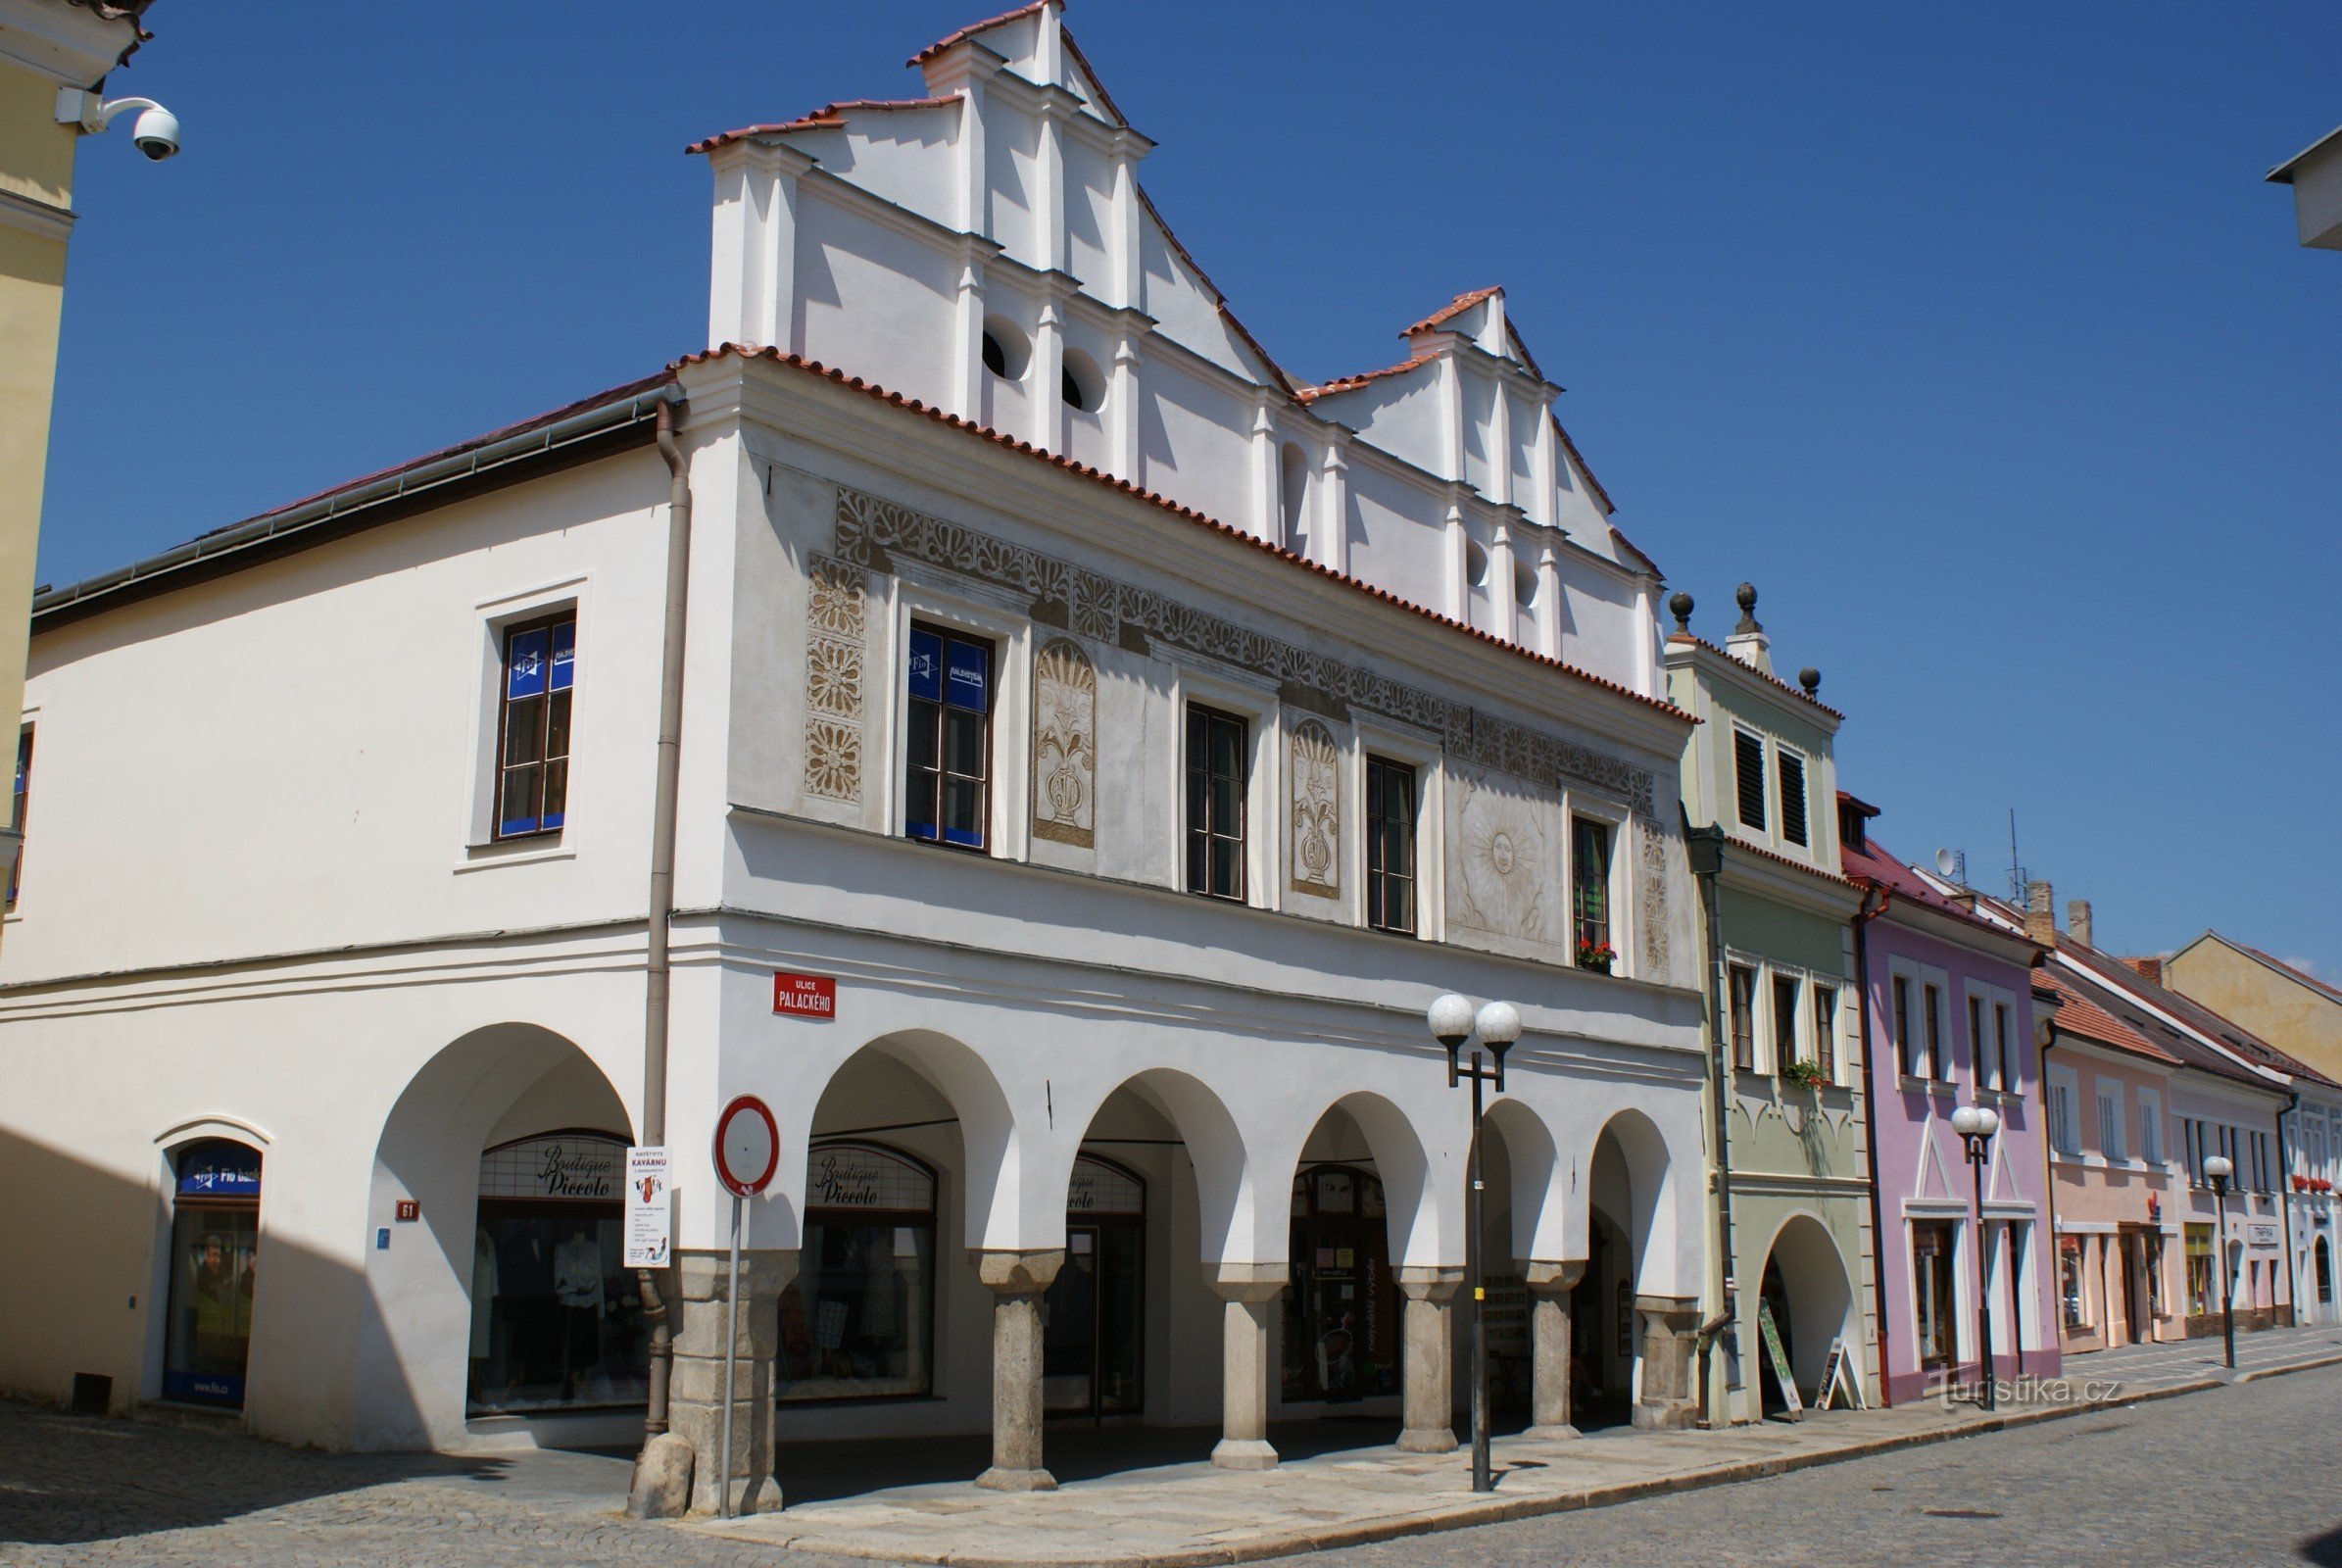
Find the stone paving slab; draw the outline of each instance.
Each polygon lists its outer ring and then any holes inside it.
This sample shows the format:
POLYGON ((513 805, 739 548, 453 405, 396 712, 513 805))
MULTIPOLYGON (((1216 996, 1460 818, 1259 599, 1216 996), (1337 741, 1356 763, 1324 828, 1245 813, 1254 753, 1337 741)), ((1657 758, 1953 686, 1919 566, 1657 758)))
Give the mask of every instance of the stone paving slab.
POLYGON ((2122 1354, 2073 1359, 2063 1396, 2007 1404, 1995 1412, 1932 1399, 1887 1409, 1811 1414, 1801 1423, 1769 1422, 1723 1432, 1610 1432, 1559 1443, 1524 1435, 1497 1439, 1491 1447, 1498 1487, 1490 1495, 1471 1493, 1469 1450, 1430 1460, 1385 1447, 1293 1460, 1268 1472, 1235 1473, 1192 1463, 1134 1470, 1034 1494, 974 1494, 964 1483, 909 1487, 727 1521, 696 1520, 669 1527, 712 1538, 832 1557, 987 1568, 1048 1568, 1077 1564, 1168 1568, 1238 1563, 1623 1502, 2143 1402, 2342 1361, 2342 1336, 2305 1332, 2280 1348, 2260 1336, 2254 1359, 2231 1376, 2219 1365, 2219 1348, 2141 1347, 2140 1350, 2186 1350, 2128 1366, 2122 1354), (2084 1399, 2076 1392, 2084 1382, 2119 1386, 2112 1396, 2084 1399))

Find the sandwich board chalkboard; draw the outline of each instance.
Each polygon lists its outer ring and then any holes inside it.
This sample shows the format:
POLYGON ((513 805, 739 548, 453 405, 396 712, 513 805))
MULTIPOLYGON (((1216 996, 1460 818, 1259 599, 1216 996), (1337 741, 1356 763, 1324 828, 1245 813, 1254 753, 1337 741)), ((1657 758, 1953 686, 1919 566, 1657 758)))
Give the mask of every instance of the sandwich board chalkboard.
POLYGON ((1833 1339, 1828 1353, 1814 1407, 1818 1410, 1827 1410, 1835 1402, 1842 1383, 1846 1396, 1844 1403, 1847 1408, 1859 1409, 1865 1407, 1859 1381, 1850 1364, 1847 1347, 1842 1336, 1833 1339))
POLYGON ((1802 1421, 1803 1406, 1785 1351, 1768 1302, 1759 1298, 1758 1319, 1763 1345, 1780 1386, 1786 1405, 1786 1418, 1792 1421, 1802 1421))

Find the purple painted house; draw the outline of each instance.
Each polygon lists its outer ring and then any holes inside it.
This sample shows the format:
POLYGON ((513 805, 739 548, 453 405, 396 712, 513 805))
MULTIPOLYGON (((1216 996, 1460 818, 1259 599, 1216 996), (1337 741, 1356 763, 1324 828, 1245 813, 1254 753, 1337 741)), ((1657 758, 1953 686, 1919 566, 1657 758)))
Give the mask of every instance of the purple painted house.
POLYGON ((1866 893, 1854 925, 1858 985, 1863 997, 1863 1057, 1870 1073, 1879 1365, 1888 1402, 1901 1402, 1976 1377, 1979 1351, 1979 1263, 1989 1303, 1990 1342, 1997 1376, 2055 1377, 2060 1370, 2045 1142, 2032 971, 2043 950, 1975 912, 1972 894, 1900 861, 1867 832, 1878 809, 1839 794, 1843 874, 1866 893), (2001 1120, 1984 1167, 1979 1247, 1977 1182, 1951 1117, 1968 1103, 1992 1108, 2001 1120))

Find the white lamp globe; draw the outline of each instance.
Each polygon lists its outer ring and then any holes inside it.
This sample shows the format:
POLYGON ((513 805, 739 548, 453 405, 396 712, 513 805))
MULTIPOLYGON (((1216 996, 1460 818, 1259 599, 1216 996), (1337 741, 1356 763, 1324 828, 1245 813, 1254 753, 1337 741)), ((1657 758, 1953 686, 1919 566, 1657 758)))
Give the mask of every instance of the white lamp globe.
POLYGON ((1515 1005, 1502 1001, 1492 1001, 1484 1005, 1477 1014, 1476 1027, 1483 1042, 1492 1048, 1506 1047, 1516 1042, 1522 1031, 1521 1019, 1515 1005))
POLYGON ((1976 1107, 1977 1131, 1984 1137, 1988 1139, 1994 1136, 2001 1127, 2001 1119, 1996 1109, 1989 1106, 1976 1107))
POLYGON ((1964 1138, 1976 1136, 1983 1131, 1982 1114, 1977 1107, 1971 1105, 1961 1105, 1954 1110, 1950 1118, 1951 1124, 1955 1132, 1964 1138))
POLYGON ((1471 1000, 1449 992, 1437 998, 1427 1009, 1427 1020, 1431 1034, 1443 1045, 1458 1046, 1472 1034, 1475 1010, 1471 1000))
POLYGON ((2234 1168, 2231 1160, 2222 1155, 2216 1154, 2204 1161, 2204 1170, 2207 1177, 2216 1180, 2224 1180, 2231 1176, 2234 1168))

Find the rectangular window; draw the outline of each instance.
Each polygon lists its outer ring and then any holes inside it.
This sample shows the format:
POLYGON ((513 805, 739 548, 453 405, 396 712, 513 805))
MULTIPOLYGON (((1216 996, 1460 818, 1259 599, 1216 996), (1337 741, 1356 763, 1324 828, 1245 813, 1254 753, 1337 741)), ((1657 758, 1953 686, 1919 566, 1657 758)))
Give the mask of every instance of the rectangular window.
POLYGON ((1827 1082, 1835 1082, 1835 1039, 1837 993, 1836 988, 1816 984, 1814 988, 1813 1020, 1814 1057, 1827 1082))
POLYGON ((22 878, 24 851, 22 840, 27 816, 29 784, 32 763, 34 732, 30 724, 21 728, 17 755, 10 823, 11 828, 19 837, 16 858, 11 868, 6 891, 6 906, 12 909, 18 902, 22 878))
POLYGON ((2046 1099, 2050 1138, 2053 1149, 2060 1153, 2072 1155, 2079 1152, 2076 1132, 2074 1122, 2073 1086, 2053 1080, 2046 1084, 2046 1099))
POLYGON ((1244 863, 1245 803, 1248 768, 1247 725, 1245 719, 1196 705, 1190 706, 1187 724, 1188 828, 1188 888, 1193 892, 1241 902, 1245 896, 1244 863))
POLYGON ((1992 1088, 2006 1092, 2011 1090, 2017 1078, 2011 1057, 2011 1009, 2008 1004, 1996 1003, 1994 1006, 1994 1021, 1995 1041, 1992 1064, 1992 1088))
POLYGON ((2213 1228, 2210 1224, 2187 1223, 2183 1229, 2183 1250, 2186 1279, 2186 1300, 2188 1312, 2199 1317, 2218 1312, 2219 1304, 2215 1289, 2213 1228))
POLYGON ((1368 825, 1368 924, 1377 929, 1412 936, 1416 930, 1415 886, 1416 782, 1413 768, 1369 756, 1366 770, 1368 825))
POLYGON ((1799 982, 1792 977, 1776 974, 1773 979, 1773 1021, 1774 1051, 1773 1071, 1778 1074, 1797 1058, 1797 1024, 1799 982))
POLYGON ((1767 831, 1766 798, 1763 739, 1746 731, 1734 730, 1738 820, 1761 833, 1767 831))
POLYGON ((1779 781, 1781 803, 1781 833, 1787 842, 1800 846, 1809 845, 1805 767, 1803 758, 1782 748, 1777 748, 1779 781))
POLYGON ((1914 1077, 1918 1075, 1913 1054, 1915 1044, 1910 1025, 1910 985, 1908 979, 1898 975, 1891 978, 1892 1022, 1898 1071, 1902 1077, 1914 1077))
POLYGON ((2142 1089, 2138 1094, 2141 1137, 2139 1146, 2141 1158, 2151 1166, 2160 1165, 2164 1162, 2164 1144, 2159 1096, 2142 1089))
POLYGON ((1740 1070, 1754 1070, 1752 1006, 1755 971, 1743 965, 1732 964, 1728 969, 1731 1013, 1730 1026, 1733 1067, 1740 1070))
POLYGON ((1607 823, 1583 817, 1572 818, 1572 909, 1577 962, 1582 966, 1607 971, 1617 956, 1611 942, 1611 914, 1609 901, 1612 847, 1611 828, 1607 823))
POLYGON ((2121 1105, 2120 1091, 2100 1087, 2096 1095, 2098 1133, 2101 1153, 2109 1160, 2122 1160, 2126 1158, 2123 1120, 2121 1105))
POLYGON ((1982 1016, 1982 1000, 1972 993, 1968 998, 1969 1041, 1972 1053, 1972 1071, 1975 1086, 1979 1090, 1987 1087, 1987 1077, 1982 1016))
POLYGON ((1942 1015, 1941 988, 1932 982, 1923 986, 1924 1020, 1926 1059, 1921 1075, 1935 1079, 1948 1079, 1948 1072, 1941 1047, 1942 1015))
POLYGON ((576 616, 573 610, 507 629, 505 636, 495 836, 501 839, 559 831, 564 825, 575 664, 576 616))
POLYGON ((2199 1139, 2200 1123, 2193 1119, 2183 1119, 2181 1123, 2183 1140, 2183 1166, 2191 1183, 2201 1183, 2201 1152, 2199 1139))
POLYGON ((992 643, 933 626, 915 624, 911 627, 907 672, 907 732, 904 831, 911 839, 982 851, 988 844, 991 692, 994 685, 992 643))

